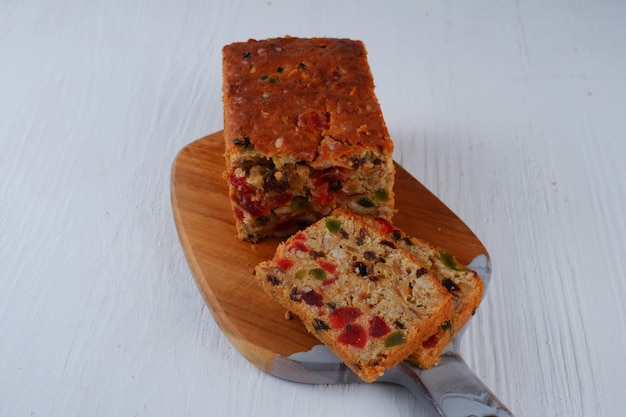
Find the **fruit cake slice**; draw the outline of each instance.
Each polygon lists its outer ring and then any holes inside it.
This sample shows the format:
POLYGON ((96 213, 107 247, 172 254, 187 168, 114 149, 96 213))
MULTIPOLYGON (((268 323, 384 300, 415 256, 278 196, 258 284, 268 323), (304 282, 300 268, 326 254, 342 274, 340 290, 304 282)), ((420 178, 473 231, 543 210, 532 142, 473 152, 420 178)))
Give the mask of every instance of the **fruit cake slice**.
POLYGON ((407 236, 404 232, 394 226, 387 220, 382 218, 364 217, 365 222, 376 227, 398 246, 406 250, 425 266, 441 283, 452 296, 453 312, 451 321, 444 323, 440 328, 421 344, 418 348, 409 358, 410 362, 424 369, 432 366, 438 363, 441 354, 454 335, 458 333, 477 309, 481 301, 484 284, 476 272, 458 263, 454 256, 444 249, 434 246, 426 241, 407 236))
POLYGON ((228 184, 238 237, 253 242, 268 236, 286 236, 328 214, 336 207, 347 207, 356 212, 391 218, 394 206, 393 188, 395 171, 392 158, 393 146, 374 91, 374 84, 363 43, 355 40, 327 38, 295 38, 287 37, 234 43, 223 47, 223 84, 224 130, 226 169, 223 175, 228 184))
POLYGON ((452 313, 451 296, 423 265, 378 230, 362 221, 359 216, 346 209, 337 209, 328 216, 294 235, 278 246, 275 257, 256 266, 255 277, 264 290, 287 310, 300 318, 308 330, 329 348, 350 368, 365 381, 371 382, 414 352, 446 322, 450 320, 452 313))

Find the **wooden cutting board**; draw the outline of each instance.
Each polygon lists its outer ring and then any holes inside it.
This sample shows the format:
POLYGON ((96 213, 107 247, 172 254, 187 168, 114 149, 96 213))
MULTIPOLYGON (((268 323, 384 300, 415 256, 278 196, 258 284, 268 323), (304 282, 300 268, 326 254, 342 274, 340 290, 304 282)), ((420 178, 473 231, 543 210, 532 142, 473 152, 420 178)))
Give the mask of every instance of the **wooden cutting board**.
MULTIPOLYGON (((277 358, 286 357, 294 353, 307 351, 319 343, 297 319, 285 320, 285 311, 266 295, 254 280, 252 273, 254 266, 260 261, 272 258, 279 240, 268 240, 261 243, 253 244, 236 239, 234 222, 227 192, 227 186, 221 175, 225 167, 223 154, 224 148, 222 132, 217 132, 193 142, 182 149, 173 162, 171 180, 171 197, 175 222, 183 249, 200 291, 219 326, 234 346, 256 366, 265 371, 270 371, 273 363, 277 358)), ((395 187, 397 213, 394 217, 394 224, 412 236, 425 239, 448 250, 464 265, 480 254, 488 255, 486 249, 468 227, 448 208, 398 164, 395 187)))

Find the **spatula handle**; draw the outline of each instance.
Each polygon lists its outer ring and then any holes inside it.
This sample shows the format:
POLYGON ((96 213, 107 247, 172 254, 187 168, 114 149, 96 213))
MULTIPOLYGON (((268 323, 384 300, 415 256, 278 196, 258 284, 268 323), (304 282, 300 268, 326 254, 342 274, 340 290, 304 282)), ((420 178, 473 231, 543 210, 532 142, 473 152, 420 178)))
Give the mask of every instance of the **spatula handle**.
POLYGON ((420 370, 407 364, 399 366, 405 374, 404 381, 398 381, 422 399, 425 392, 428 396, 439 414, 446 417, 472 417, 476 416, 487 417, 497 416, 502 417, 514 417, 511 412, 470 369, 460 355, 454 352, 446 352, 441 357, 439 365, 426 370, 420 370))

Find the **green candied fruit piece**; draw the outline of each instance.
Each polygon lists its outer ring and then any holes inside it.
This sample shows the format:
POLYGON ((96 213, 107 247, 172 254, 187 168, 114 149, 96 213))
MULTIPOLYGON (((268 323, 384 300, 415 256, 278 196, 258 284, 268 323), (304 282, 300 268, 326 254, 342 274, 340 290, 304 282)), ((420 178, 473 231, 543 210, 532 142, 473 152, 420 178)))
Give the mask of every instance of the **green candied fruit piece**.
POLYGON ((325 219, 325 224, 327 228, 330 232, 339 232, 341 229, 341 222, 337 219, 329 217, 325 219))
POLYGON ((303 279, 306 276, 307 272, 306 270, 298 270, 295 275, 295 278, 299 280, 303 279))
POLYGON ((389 200, 389 195, 386 189, 381 188, 376 190, 375 190, 372 196, 373 196, 374 200, 378 201, 379 202, 385 202, 389 200))
POLYGON ((446 320, 441 326, 441 329, 444 331, 452 331, 452 324, 450 320, 446 320))
POLYGON ((319 268, 316 268, 309 270, 309 274, 314 278, 317 280, 325 280, 326 278, 326 273, 323 269, 319 268))
POLYGON ((443 264, 447 267, 453 270, 458 271, 463 271, 467 269, 461 265, 458 264, 453 256, 449 253, 443 250, 442 249, 439 253, 439 257, 443 264))
POLYGON ((375 204, 371 199, 367 198, 359 198, 357 201, 357 203, 361 206, 366 208, 370 208, 375 206, 375 204))
POLYGON ((399 345, 400 345, 406 342, 406 339, 404 333, 400 331, 397 331, 390 334, 390 335, 386 337, 384 343, 385 347, 393 347, 399 345))
POLYGON ((296 196, 292 201, 292 209, 295 211, 303 211, 308 209, 311 207, 310 203, 305 197, 301 196, 296 196))

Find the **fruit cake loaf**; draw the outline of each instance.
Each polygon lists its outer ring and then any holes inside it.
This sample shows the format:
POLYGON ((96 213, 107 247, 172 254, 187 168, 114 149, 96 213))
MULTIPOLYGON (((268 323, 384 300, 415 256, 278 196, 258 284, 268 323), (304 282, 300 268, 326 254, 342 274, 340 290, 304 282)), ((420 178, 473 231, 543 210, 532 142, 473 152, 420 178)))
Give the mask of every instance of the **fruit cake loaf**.
POLYGON ((398 246, 405 249, 426 267, 441 283, 452 296, 453 312, 451 321, 444 324, 434 333, 409 357, 409 361, 421 368, 425 369, 438 363, 441 354, 454 335, 458 333, 477 309, 481 301, 484 284, 476 272, 458 263, 454 256, 442 248, 436 247, 426 241, 407 236, 403 231, 394 227, 387 219, 380 218, 364 217, 365 221, 374 226, 378 226, 379 230, 387 235, 398 246))
POLYGON ((228 184, 238 237, 253 242, 268 236, 286 236, 317 220, 337 207, 347 207, 356 212, 391 218, 394 206, 393 188, 395 171, 392 158, 393 146, 374 91, 374 84, 363 43, 355 40, 326 38, 298 38, 286 37, 234 43, 223 47, 223 83, 224 129, 226 169, 223 175, 228 184))
POLYGON ((377 230, 361 220, 360 216, 341 208, 335 210, 328 216, 292 236, 278 246, 275 257, 256 266, 255 277, 265 291, 287 310, 300 318, 307 329, 321 341, 364 381, 371 382, 409 356, 443 324, 451 318, 452 312, 451 296, 423 265, 377 230))

